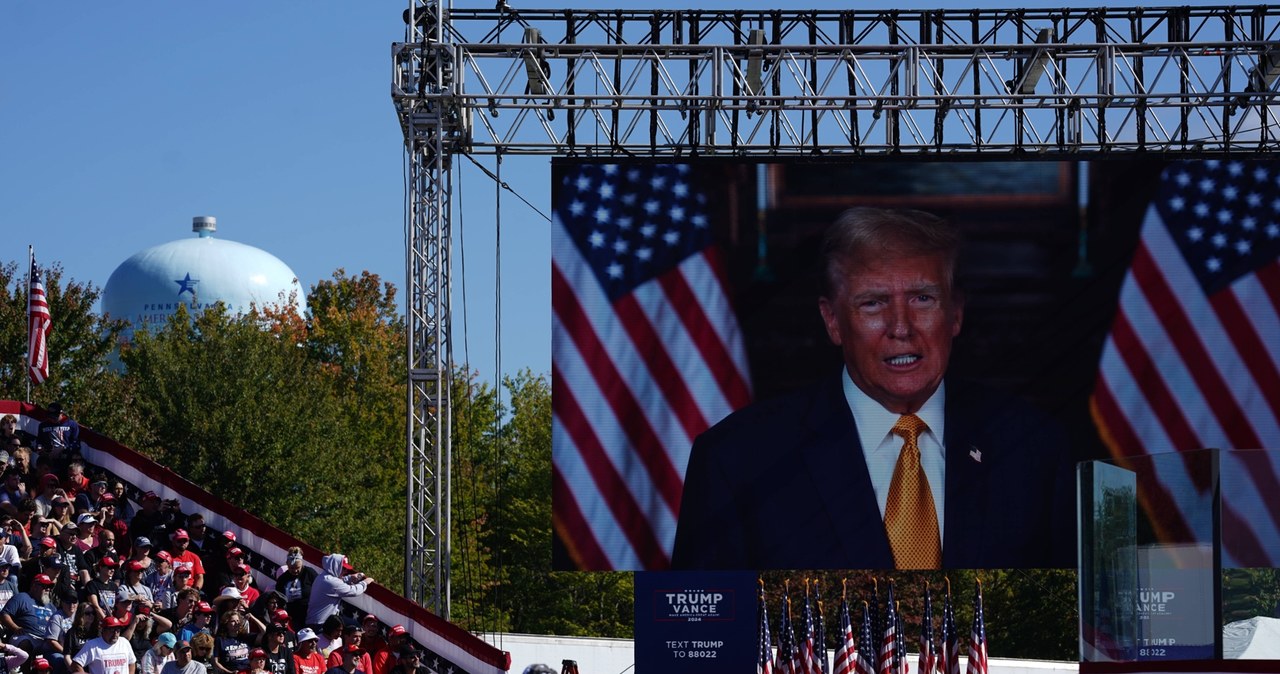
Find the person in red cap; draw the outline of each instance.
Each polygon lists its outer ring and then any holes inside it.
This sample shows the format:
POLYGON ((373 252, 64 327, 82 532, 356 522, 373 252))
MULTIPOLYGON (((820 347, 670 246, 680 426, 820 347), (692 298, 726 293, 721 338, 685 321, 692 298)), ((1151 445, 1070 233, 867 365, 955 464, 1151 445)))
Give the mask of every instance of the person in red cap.
POLYGON ((200 600, 193 608, 191 621, 180 629, 177 635, 180 640, 189 640, 197 634, 212 634, 211 626, 216 610, 208 603, 200 600))
POLYGON ((172 608, 176 602, 177 591, 174 587, 175 578, 173 573, 172 558, 168 551, 161 550, 154 558, 150 567, 143 575, 143 581, 151 590, 154 601, 159 609, 164 610, 172 608))
MULTIPOLYGON (((252 586, 252 576, 250 567, 242 562, 234 564, 231 568, 231 586, 235 587, 240 593, 242 597, 249 606, 256 605, 261 595, 259 590, 252 586)), ((237 547, 232 549, 235 551, 241 550, 237 547)), ((243 559, 243 552, 241 552, 241 559, 243 559)))
POLYGON ((376 615, 372 613, 367 613, 361 620, 363 631, 361 645, 368 653, 373 654, 384 648, 386 644, 386 640, 383 636, 380 623, 376 615))
POLYGON ((330 667, 325 674, 369 674, 368 670, 361 669, 361 664, 362 660, 367 660, 367 654, 357 644, 350 644, 344 646, 333 654, 341 656, 341 665, 330 667))
POLYGON ((175 570, 181 568, 189 568, 191 575, 191 586, 199 590, 203 588, 205 568, 200 556, 189 550, 190 537, 186 529, 176 529, 171 536, 171 547, 170 552, 175 570))
POLYGON ((266 666, 267 660, 267 655, 265 650, 261 648, 256 648, 250 651, 249 658, 248 674, 267 674, 266 666))
POLYGON ((375 652, 372 665, 373 669, 372 674, 391 674, 392 670, 397 666, 400 652, 407 642, 407 631, 403 625, 396 624, 388 630, 385 644, 375 652))
POLYGON ((33 580, 29 590, 13 596, 0 611, 0 622, 10 634, 9 642, 29 652, 36 652, 33 645, 40 646, 47 637, 47 625, 54 612, 51 597, 54 580, 44 574, 37 574, 33 580))
MULTIPOLYGON (((33 668, 36 672, 45 671, 50 671, 52 667, 49 661, 44 656, 37 656, 33 663, 33 668)), ((12 671, 14 667, 10 666, 10 671, 12 671)))
POLYGON ((352 624, 344 625, 341 646, 331 651, 326 660, 326 665, 330 671, 336 668, 341 669, 345 667, 345 654, 354 646, 358 651, 355 665, 358 670, 367 674, 372 674, 373 670, 370 654, 363 646, 363 633, 360 626, 352 624))
POLYGON ((76 674, 87 672, 91 674, 135 674, 137 660, 133 649, 126 639, 119 638, 126 624, 113 616, 108 616, 101 622, 101 636, 87 642, 72 659, 71 670, 76 674))

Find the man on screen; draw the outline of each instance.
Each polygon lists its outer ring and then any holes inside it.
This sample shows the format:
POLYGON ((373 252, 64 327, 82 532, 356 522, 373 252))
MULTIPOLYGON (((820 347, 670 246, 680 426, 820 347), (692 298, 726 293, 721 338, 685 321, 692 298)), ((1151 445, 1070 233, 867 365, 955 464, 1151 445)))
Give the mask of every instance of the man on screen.
POLYGON ((823 240, 823 291, 818 304, 829 338, 843 352, 843 372, 796 394, 748 406, 697 437, 688 465, 672 564, 676 569, 1057 567, 1073 565, 1075 548, 1073 480, 1065 437, 1054 422, 1025 404, 946 376, 953 338, 961 331, 965 303, 953 283, 960 236, 947 222, 924 212, 856 208, 842 213, 823 240))

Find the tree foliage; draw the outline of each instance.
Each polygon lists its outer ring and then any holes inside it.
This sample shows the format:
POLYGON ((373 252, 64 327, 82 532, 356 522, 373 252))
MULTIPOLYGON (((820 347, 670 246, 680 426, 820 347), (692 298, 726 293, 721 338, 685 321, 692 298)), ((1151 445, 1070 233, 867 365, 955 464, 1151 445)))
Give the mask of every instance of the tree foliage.
MULTIPOLYGON (((111 365, 111 356, 124 324, 99 315, 93 309, 101 294, 100 288, 67 277, 59 264, 43 269, 46 297, 54 323, 48 340, 49 374, 45 383, 32 385, 32 401, 41 405, 59 402, 90 426, 118 428, 127 433, 137 429, 127 412, 128 388, 111 365)), ((27 400, 27 272, 14 261, 0 265, 0 397, 16 400, 27 400)))
POLYGON ((623 637, 632 635, 633 607, 633 581, 630 573, 552 572, 551 567, 551 405, 549 385, 545 378, 525 371, 505 380, 506 401, 500 401, 494 389, 464 372, 455 377, 454 541, 460 541, 454 575, 455 597, 454 619, 474 631, 514 631, 523 633, 623 637))
POLYGON ((404 480, 401 470, 403 447, 403 329, 385 308, 394 305, 393 292, 370 273, 350 278, 340 270, 314 287, 310 326, 290 310, 267 306, 233 317, 218 306, 192 318, 182 310, 156 332, 139 331, 122 356, 134 394, 133 406, 147 433, 136 440, 139 449, 225 499, 326 550, 339 550, 355 558, 372 576, 393 586, 402 573, 404 480))

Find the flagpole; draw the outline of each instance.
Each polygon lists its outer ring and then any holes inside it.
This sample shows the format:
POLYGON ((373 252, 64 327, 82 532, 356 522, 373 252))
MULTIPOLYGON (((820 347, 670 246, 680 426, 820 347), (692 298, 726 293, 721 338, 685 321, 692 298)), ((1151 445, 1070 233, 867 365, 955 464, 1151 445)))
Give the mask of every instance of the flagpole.
POLYGON ((27 347, 22 370, 25 374, 24 379, 26 383, 26 401, 29 405, 32 401, 31 390, 30 364, 31 354, 31 342, 30 338, 31 332, 31 292, 32 270, 34 266, 34 258, 33 245, 29 245, 29 256, 27 268, 26 296, 28 306, 26 307, 27 327, 27 347))

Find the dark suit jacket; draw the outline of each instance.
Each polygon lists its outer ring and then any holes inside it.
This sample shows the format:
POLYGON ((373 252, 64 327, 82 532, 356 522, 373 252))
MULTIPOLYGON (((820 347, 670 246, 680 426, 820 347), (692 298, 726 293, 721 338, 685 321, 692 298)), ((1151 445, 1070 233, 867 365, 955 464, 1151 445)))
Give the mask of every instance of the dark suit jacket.
MULTIPOLYGON (((741 409, 696 438, 686 474, 673 559, 674 569, 768 569, 893 568, 892 554, 850 410, 843 393, 842 373, 801 392, 741 409)), ((946 458, 943 566, 949 568, 1075 567, 1075 480, 1066 437, 1060 426, 1027 404, 991 391, 948 380, 946 390, 946 458)))

